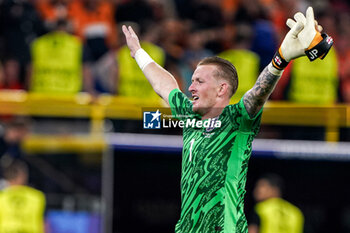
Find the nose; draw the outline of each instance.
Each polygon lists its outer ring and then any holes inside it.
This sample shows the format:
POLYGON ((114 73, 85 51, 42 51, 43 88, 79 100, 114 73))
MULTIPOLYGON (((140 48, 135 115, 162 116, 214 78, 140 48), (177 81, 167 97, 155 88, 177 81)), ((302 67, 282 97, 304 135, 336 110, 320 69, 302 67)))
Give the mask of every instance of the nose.
POLYGON ((188 91, 192 93, 194 90, 194 83, 191 83, 191 84, 188 89, 188 91))

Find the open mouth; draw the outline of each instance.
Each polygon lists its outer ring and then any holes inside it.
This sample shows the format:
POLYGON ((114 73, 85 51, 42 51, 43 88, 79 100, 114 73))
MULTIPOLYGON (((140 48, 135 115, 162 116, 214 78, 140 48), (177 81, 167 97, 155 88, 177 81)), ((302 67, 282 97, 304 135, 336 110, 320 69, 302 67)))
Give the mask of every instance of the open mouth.
POLYGON ((199 99, 199 97, 197 96, 193 96, 193 100, 195 101, 199 99))

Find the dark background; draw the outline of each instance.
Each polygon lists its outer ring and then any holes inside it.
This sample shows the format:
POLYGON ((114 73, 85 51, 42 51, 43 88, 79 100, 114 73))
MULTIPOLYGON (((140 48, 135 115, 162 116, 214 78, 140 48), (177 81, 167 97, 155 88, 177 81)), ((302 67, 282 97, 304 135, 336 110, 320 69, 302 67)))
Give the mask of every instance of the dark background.
MULTIPOLYGON (((181 152, 154 152, 139 150, 115 150, 115 165, 114 206, 113 232, 124 233, 143 232, 162 233, 173 232, 180 213, 180 188, 181 166, 181 152)), ((285 180, 285 199, 299 207, 305 215, 305 233, 341 233, 350 232, 350 189, 346 187, 350 177, 350 162, 319 161, 301 160, 289 160, 257 155, 253 153, 249 166, 248 176, 246 188, 247 192, 245 205, 247 214, 252 210, 254 203, 252 192, 255 181, 264 173, 271 172, 279 174, 285 180)))

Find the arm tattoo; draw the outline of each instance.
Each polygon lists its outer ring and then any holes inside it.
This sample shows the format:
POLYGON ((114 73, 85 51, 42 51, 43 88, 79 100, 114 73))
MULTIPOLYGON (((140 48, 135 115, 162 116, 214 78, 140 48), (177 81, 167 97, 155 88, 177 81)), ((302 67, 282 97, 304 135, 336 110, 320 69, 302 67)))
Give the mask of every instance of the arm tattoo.
POLYGON ((253 117, 258 113, 269 97, 277 83, 280 77, 280 76, 273 75, 273 74, 269 72, 267 66, 261 73, 252 89, 251 89, 244 95, 244 99, 243 99, 245 107, 250 117, 253 117))

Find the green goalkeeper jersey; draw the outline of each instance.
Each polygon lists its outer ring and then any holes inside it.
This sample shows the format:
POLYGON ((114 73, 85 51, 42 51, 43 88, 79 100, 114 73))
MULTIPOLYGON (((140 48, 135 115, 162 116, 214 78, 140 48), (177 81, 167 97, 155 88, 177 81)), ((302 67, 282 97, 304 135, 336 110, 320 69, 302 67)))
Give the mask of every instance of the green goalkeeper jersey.
MULTIPOLYGON (((245 187, 248 164, 252 149, 252 142, 259 129, 262 109, 254 118, 249 117, 243 103, 243 98, 239 103, 226 106, 220 116, 215 119, 209 119, 211 122, 207 128, 203 127, 193 127, 192 123, 183 128, 183 147, 181 189, 181 215, 175 229, 175 233, 244 233, 248 232, 246 219, 244 213, 244 203, 245 187), (211 127, 219 125, 221 122, 220 127, 211 127)), ((193 119, 200 121, 205 125, 198 115, 192 113, 192 103, 179 89, 174 89, 169 95, 169 102, 173 115, 181 120, 193 122, 193 119)))

